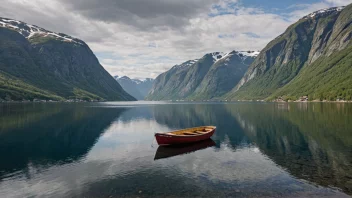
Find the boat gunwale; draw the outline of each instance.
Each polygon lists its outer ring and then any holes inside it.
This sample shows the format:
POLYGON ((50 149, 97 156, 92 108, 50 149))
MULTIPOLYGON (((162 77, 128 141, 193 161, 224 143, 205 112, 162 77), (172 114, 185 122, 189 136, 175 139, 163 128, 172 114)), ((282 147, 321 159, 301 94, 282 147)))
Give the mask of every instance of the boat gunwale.
POLYGON ((208 134, 214 131, 215 129, 216 131, 216 126, 200 126, 198 127, 188 128, 180 130, 178 130, 162 133, 155 133, 155 136, 160 136, 173 138, 171 137, 183 137, 187 138, 192 137, 203 136, 208 134), (185 131, 192 131, 192 129, 195 130, 200 128, 211 128, 211 131, 209 131, 206 133, 202 134, 188 135, 184 135, 170 134, 168 133, 173 133, 185 131))

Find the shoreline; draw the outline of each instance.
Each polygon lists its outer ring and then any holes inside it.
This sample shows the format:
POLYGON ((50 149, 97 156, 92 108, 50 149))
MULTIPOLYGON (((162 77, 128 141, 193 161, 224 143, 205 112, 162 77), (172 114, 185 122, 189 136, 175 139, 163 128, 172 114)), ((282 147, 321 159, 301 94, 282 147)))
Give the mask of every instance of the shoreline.
POLYGON ((81 101, 48 101, 42 100, 40 101, 0 101, 0 105, 2 103, 88 103, 107 102, 138 102, 142 101, 147 102, 206 102, 220 102, 224 103, 235 102, 251 102, 256 103, 260 102, 267 103, 352 103, 352 101, 342 101, 344 100, 336 101, 326 101, 328 100, 320 101, 315 100, 313 101, 275 101, 255 100, 149 100, 129 101, 81 101))

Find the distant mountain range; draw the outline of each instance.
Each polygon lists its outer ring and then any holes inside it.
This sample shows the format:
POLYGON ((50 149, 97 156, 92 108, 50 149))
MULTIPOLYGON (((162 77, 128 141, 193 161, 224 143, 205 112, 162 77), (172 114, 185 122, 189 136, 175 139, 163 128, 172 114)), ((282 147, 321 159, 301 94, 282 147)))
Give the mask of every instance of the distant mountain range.
POLYGON ((352 100, 352 4, 345 7, 338 7, 320 10, 303 17, 297 22, 293 24, 282 34, 269 43, 260 53, 254 52, 232 52, 228 54, 218 53, 211 53, 198 60, 188 61, 180 65, 176 65, 168 71, 158 76, 147 98, 149 100, 168 100, 172 99, 201 100, 215 99, 228 100, 296 100, 304 96, 310 100, 352 100))
POLYGON ((154 79, 150 78, 147 78, 143 80, 135 79, 130 79, 130 78, 126 76, 120 77, 116 75, 115 77, 114 75, 115 80, 117 80, 124 90, 138 100, 144 100, 146 96, 152 87, 153 85, 154 79))
POLYGON ((285 32, 273 40, 262 51, 233 51, 229 53, 216 52, 207 54, 199 59, 191 60, 175 66, 158 76, 155 80, 149 78, 144 81, 134 80, 127 77, 110 76, 102 67, 93 53, 83 41, 64 34, 51 32, 39 27, 14 20, 4 18, 0 18, 0 100, 31 100, 37 98, 55 100, 75 99, 96 100, 159 100, 296 100, 304 96, 310 100, 352 100, 352 4, 345 7, 338 7, 320 10, 306 16, 290 26, 285 32))
POLYGON ((122 89, 122 88, 106 70, 101 66, 96 57, 87 45, 83 41, 61 33, 57 33, 46 30, 37 26, 24 23, 20 21, 4 18, 0 18, 0 101, 44 99, 47 100, 62 100, 69 99, 92 100, 136 100, 122 89))
POLYGON ((173 67, 168 71, 160 75, 156 78, 153 86, 146 99, 151 100, 164 100, 187 99, 193 100, 214 99, 227 93, 234 88, 243 76, 252 62, 259 53, 254 51, 243 51, 241 52, 233 51, 229 53, 214 52, 204 55, 202 58, 188 61, 173 67))

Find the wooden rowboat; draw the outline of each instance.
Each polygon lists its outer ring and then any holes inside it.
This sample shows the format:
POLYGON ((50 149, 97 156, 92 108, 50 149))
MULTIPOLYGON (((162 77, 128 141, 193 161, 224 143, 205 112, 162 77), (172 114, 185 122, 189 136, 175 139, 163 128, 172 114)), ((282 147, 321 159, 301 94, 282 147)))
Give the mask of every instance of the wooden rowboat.
POLYGON ((181 130, 164 133, 156 133, 155 136, 156 140, 159 145, 168 145, 181 144, 188 143, 197 142, 208 139, 213 135, 217 127, 213 126, 200 126, 202 127, 198 127, 181 130))

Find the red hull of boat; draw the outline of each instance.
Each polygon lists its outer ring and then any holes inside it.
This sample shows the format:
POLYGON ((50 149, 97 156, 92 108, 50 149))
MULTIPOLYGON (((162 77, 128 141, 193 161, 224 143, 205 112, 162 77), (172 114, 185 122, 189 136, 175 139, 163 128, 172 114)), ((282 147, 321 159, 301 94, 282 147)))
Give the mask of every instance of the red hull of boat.
POLYGON ((155 136, 156 140, 159 145, 166 145, 183 144, 188 143, 197 142, 209 139, 215 132, 216 129, 213 129, 212 131, 203 135, 193 136, 177 136, 160 133, 155 134, 155 136))

